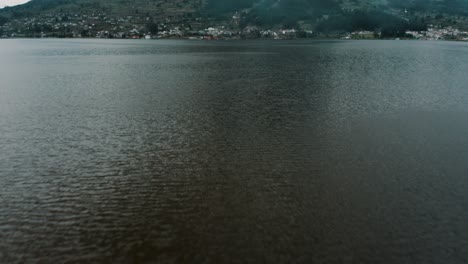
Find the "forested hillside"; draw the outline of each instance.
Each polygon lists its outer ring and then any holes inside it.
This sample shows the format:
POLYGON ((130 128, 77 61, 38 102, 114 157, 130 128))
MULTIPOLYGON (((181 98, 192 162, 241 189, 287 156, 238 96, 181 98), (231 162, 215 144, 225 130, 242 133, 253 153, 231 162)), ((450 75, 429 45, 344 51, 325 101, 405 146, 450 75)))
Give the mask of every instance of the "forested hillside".
POLYGON ((336 32, 350 32, 359 30, 378 31, 387 36, 402 36, 406 30, 414 30, 419 31, 427 29, 427 25, 432 24, 443 26, 455 26, 459 28, 467 28, 468 6, 468 0, 33 0, 28 3, 20 6, 0 10, 0 25, 16 19, 20 19, 49 16, 60 20, 64 18, 68 19, 72 13, 76 17, 84 14, 97 20, 106 19, 111 24, 117 24, 124 20, 131 24, 163 23, 177 25, 191 29, 199 27, 221 24, 229 28, 241 30, 249 25, 263 28, 301 28, 325 33, 336 32), (238 21, 232 21, 234 14, 238 21), (113 23, 110 18, 115 19, 113 23))

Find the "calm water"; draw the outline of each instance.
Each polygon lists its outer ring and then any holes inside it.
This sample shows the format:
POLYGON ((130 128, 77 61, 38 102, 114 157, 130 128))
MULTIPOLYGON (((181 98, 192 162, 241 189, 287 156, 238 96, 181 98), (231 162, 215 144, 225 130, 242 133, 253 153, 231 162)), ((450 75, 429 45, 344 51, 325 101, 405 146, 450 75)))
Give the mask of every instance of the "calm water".
POLYGON ((164 41, 44 40, 1 40, 0 45, 0 263, 7 263, 404 263, 468 263, 468 43, 387 41, 331 42, 200 42, 164 41))

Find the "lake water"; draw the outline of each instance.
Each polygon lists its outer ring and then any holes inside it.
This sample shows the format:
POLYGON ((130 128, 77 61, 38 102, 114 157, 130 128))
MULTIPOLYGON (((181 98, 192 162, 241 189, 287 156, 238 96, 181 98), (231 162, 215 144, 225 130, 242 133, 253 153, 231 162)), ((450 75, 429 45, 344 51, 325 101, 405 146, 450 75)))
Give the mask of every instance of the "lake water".
POLYGON ((235 41, 229 42, 97 40, 1 40, 0 45, 0 263, 412 263, 468 263, 468 43, 399 41, 235 41))

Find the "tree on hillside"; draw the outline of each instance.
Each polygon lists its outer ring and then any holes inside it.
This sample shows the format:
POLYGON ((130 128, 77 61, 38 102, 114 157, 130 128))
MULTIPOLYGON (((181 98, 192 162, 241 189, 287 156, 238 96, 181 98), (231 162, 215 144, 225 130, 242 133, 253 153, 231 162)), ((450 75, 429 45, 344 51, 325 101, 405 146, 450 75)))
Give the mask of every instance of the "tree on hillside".
POLYGON ((211 14, 218 14, 237 11, 241 9, 248 8, 252 7, 255 1, 253 0, 226 0, 222 1, 218 0, 208 0, 206 7, 206 10, 211 14))
POLYGON ((146 25, 146 29, 149 33, 153 34, 157 34, 159 32, 159 28, 157 23, 151 22, 146 25))
POLYGON ((263 0, 254 5, 252 9, 248 14, 246 19, 250 24, 265 25, 290 25, 300 20, 314 20, 325 14, 335 13, 340 10, 338 2, 334 0, 263 0))
POLYGON ((0 26, 2 26, 6 23, 8 22, 8 18, 4 17, 5 16, 0 16, 0 26))

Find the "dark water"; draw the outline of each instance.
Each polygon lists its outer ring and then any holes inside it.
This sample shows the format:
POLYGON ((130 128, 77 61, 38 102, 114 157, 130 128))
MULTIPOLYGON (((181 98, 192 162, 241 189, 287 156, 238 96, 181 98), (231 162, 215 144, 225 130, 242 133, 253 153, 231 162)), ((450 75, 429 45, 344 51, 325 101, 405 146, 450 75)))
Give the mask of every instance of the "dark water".
POLYGON ((2 40, 0 44, 0 263, 410 263, 468 263, 468 43, 387 41, 360 42, 223 42, 56 40, 2 40))

